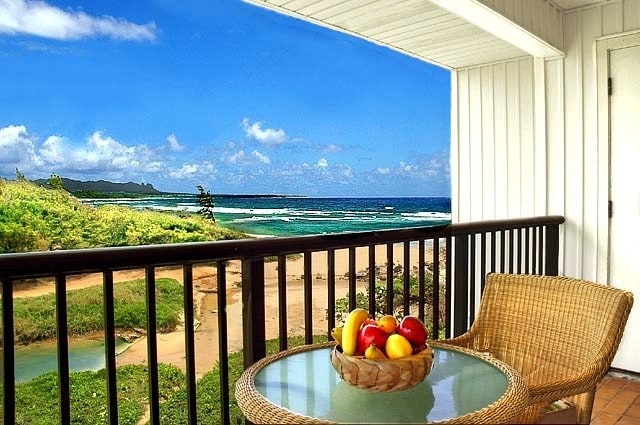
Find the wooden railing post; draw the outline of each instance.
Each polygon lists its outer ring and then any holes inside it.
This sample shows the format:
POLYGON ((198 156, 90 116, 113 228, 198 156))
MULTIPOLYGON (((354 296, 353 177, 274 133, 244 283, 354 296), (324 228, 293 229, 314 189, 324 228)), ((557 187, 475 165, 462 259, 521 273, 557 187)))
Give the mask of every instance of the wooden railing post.
POLYGON ((103 303, 104 325, 105 357, 105 361, 107 392, 107 407, 109 424, 114 425, 118 425, 118 410, 117 387, 116 362, 115 319, 115 309, 114 286, 113 271, 107 271, 103 273, 103 303))
POLYGON ((454 258, 455 262, 454 268, 453 309, 454 309, 453 322, 453 335, 458 336, 464 333, 468 328, 468 321, 467 317, 468 313, 468 291, 469 269, 468 240, 468 235, 455 236, 455 254, 454 258))
POLYGON ((10 424, 15 422, 15 368, 14 345, 14 312, 12 280, 4 277, 1 281, 2 289, 2 335, 3 339, 0 369, 2 373, 3 397, 0 401, 3 405, 2 423, 10 424))
POLYGON ((148 383, 149 399, 149 423, 153 425, 160 425, 160 398, 159 381, 157 337, 157 310, 155 269, 152 267, 145 267, 146 300, 147 334, 147 357, 149 384, 148 383))
MULTIPOLYGON (((305 252, 303 256, 304 268, 303 290, 304 304, 305 341, 305 344, 311 344, 313 341, 313 317, 312 313, 313 308, 312 295, 313 297, 312 275, 311 276, 312 268, 312 256, 311 252, 305 252)), ((264 314, 263 312, 262 322, 264 322, 264 314)), ((264 294, 262 297, 264 302, 264 294)))
POLYGON ((265 329, 265 302, 264 257, 255 257, 242 259, 242 297, 243 303, 242 307, 243 317, 243 344, 244 364, 245 368, 266 356, 265 329))
POLYGON ((55 278, 56 321, 57 360, 58 370, 58 390, 59 412, 59 424, 65 424, 70 423, 71 416, 70 403, 69 355, 68 342, 68 332, 66 275, 58 274, 55 278))
POLYGON ((217 276, 218 325, 218 333, 220 376, 220 398, 221 424, 226 425, 231 424, 230 415, 229 369, 228 353, 227 304, 226 290, 227 286, 226 271, 226 263, 223 261, 216 262, 217 276))
POLYGON ((554 276, 558 276, 559 262, 559 224, 550 224, 545 226, 545 250, 544 265, 545 275, 554 276))

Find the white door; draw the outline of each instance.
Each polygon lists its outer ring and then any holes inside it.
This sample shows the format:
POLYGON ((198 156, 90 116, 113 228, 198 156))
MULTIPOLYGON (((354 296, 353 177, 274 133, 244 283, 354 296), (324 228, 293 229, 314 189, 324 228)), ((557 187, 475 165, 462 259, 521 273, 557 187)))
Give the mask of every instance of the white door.
POLYGON ((612 93, 610 100, 610 198, 612 202, 612 217, 610 221, 609 282, 613 286, 634 292, 634 303, 619 350, 613 362, 613 367, 640 373, 640 45, 610 50, 609 62, 612 93))

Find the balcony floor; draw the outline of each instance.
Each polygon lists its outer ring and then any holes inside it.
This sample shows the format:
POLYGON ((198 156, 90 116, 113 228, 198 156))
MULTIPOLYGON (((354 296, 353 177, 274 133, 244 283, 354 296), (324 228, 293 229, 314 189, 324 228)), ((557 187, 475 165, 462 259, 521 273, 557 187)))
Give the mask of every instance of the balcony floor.
POLYGON ((640 425, 640 379, 637 375, 631 376, 626 376, 613 372, 606 376, 598 386, 592 414, 592 425, 640 425))

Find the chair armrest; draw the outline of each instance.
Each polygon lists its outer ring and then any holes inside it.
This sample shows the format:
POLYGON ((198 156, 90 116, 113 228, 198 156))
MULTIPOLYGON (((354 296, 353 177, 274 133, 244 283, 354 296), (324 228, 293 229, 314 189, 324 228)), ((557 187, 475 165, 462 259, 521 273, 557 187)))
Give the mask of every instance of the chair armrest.
POLYGON ((533 401, 553 401, 560 399, 594 390, 597 384, 602 378, 604 374, 595 369, 592 369, 566 378, 539 384, 528 384, 530 396, 533 401))

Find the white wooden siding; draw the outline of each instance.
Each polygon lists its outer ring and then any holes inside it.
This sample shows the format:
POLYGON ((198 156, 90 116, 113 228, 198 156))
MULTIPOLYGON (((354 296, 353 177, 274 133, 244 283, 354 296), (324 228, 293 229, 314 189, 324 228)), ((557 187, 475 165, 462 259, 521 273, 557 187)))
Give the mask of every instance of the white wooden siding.
POLYGON ((457 86, 458 130, 454 148, 458 150, 458 154, 452 157, 454 170, 459 170, 457 186, 453 188, 453 204, 454 221, 465 221, 534 215, 537 209, 535 187, 540 181, 544 182, 546 178, 537 179, 537 174, 544 171, 544 164, 535 164, 544 158, 545 146, 537 146, 536 140, 545 140, 534 136, 535 127, 534 116, 534 61, 531 57, 461 70, 454 74, 453 84, 457 86))
MULTIPOLYGON (((595 39, 603 36, 640 29, 640 0, 619 0, 600 3, 564 13, 564 42, 565 58, 543 62, 528 58, 456 70, 453 76, 452 124, 458 127, 452 134, 452 175, 459 177, 452 189, 453 221, 462 221, 561 213, 567 220, 563 228, 560 272, 570 276, 605 282, 607 278, 608 223, 607 212, 608 165, 605 160, 607 147, 598 145, 595 39)), ((523 8, 507 1, 485 0, 494 7, 502 5, 508 9, 505 13, 517 14, 523 8)))

